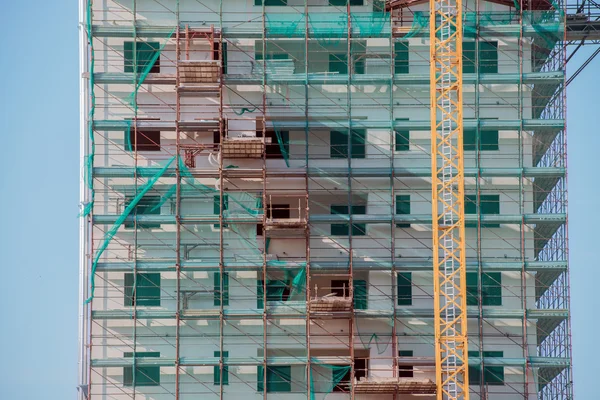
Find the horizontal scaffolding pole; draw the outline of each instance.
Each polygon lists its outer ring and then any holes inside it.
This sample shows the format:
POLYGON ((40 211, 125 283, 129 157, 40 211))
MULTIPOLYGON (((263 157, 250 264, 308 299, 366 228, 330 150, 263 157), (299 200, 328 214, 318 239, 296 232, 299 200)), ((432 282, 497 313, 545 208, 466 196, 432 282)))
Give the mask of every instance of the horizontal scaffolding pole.
MULTIPOLYGON (((534 38, 540 36, 539 32, 561 34, 566 26, 562 23, 541 23, 534 26, 523 20, 523 25, 516 21, 512 24, 488 24, 479 27, 478 34, 482 37, 501 37, 505 36, 514 37, 527 37, 534 38)), ((105 38, 125 38, 129 39, 134 36, 142 38, 167 38, 172 37, 174 25, 162 26, 139 25, 134 27, 132 23, 131 25, 125 26, 92 25, 92 37, 105 38)), ((246 26, 240 20, 240 28, 222 28, 223 36, 229 39, 263 39, 264 33, 261 29, 262 18, 254 23, 254 27, 246 26)), ((371 32, 367 35, 351 34, 351 38, 361 39, 370 38, 390 38, 389 28, 376 32, 371 32)), ((323 34, 316 37, 310 32, 307 38, 304 32, 296 34, 296 40, 323 41, 323 34)), ((416 38, 429 38, 429 24, 424 25, 418 33, 413 36, 416 38)), ((294 40, 290 35, 278 34, 268 34, 268 40, 294 40)), ((180 29, 185 29, 185 25, 181 25, 180 29)))
MULTIPOLYGON (((568 310, 562 309, 506 309, 484 308, 482 312, 482 319, 522 319, 526 316, 527 320, 546 320, 550 319, 562 321, 570 316, 568 310)), ((144 319, 175 319, 177 311, 147 310, 132 310, 96 310, 92 312, 92 318, 98 320, 117 320, 144 319)), ((306 313, 306 303, 301 301, 289 301, 290 305, 268 306, 267 317, 294 318, 305 319, 306 313)), ((263 315, 263 309, 236 309, 229 307, 223 310, 223 315, 231 320, 262 319, 263 315)), ((219 320, 221 314, 219 308, 214 309, 190 310, 181 310, 180 319, 202 320, 207 319, 219 320)), ((396 318, 401 319, 413 318, 428 319, 434 319, 433 309, 414 309, 409 307, 396 310, 396 318)), ((381 318, 389 319, 393 317, 393 312, 389 310, 354 310, 353 318, 366 318, 370 319, 381 318)), ((475 305, 467 309, 468 319, 479 319, 479 310, 475 305)), ((317 314, 311 314, 312 319, 323 319, 317 314)), ((349 317, 353 313, 347 313, 349 317)))
MULTIPOLYGON (((566 214, 562 213, 548 214, 481 215, 471 214, 465 216, 466 222, 474 222, 508 224, 534 224, 538 225, 549 224, 564 224, 566 220, 566 214)), ((432 221, 430 214, 352 214, 352 223, 386 224, 393 223, 412 223, 430 225, 432 221)), ((161 224, 173 224, 177 223, 175 215, 140 215, 129 215, 124 222, 135 222, 161 224)), ((311 214, 309 223, 319 224, 344 223, 350 221, 350 216, 346 214, 311 214)), ((194 216, 181 216, 178 220, 183 224, 218 224, 221 220, 218 215, 207 214, 194 216)), ((238 215, 240 216, 222 218, 222 221, 228 223, 249 223, 256 224, 262 222, 262 215, 238 215)), ((113 224, 122 216, 118 215, 94 215, 93 224, 113 224)))
MULTIPOLYGON (((515 73, 501 73, 495 74, 487 73, 477 74, 471 73, 463 74, 463 84, 537 84, 543 84, 558 85, 564 81, 564 71, 554 71, 552 72, 535 72, 519 74, 515 73)), ((422 86, 427 89, 430 83, 428 74, 397 74, 393 76, 386 74, 366 74, 353 74, 352 79, 352 84, 372 84, 376 83, 389 84, 392 79, 394 84, 405 86, 422 86)), ((276 74, 268 76, 267 83, 278 83, 290 85, 321 84, 331 85, 336 83, 348 85, 348 75, 327 75, 316 73, 306 74, 276 74)), ((131 73, 113 72, 109 73, 94 73, 94 84, 129 84, 140 81, 140 75, 136 78, 135 74, 131 73)), ((224 84, 263 84, 263 74, 230 75, 224 75, 224 84)), ((156 84, 175 85, 175 74, 155 74, 149 73, 144 80, 144 84, 156 84)))
MULTIPOLYGON (((482 271, 487 272, 493 271, 502 272, 520 271, 524 268, 528 272, 541 272, 545 271, 564 272, 567 268, 567 261, 531 261, 519 262, 515 261, 499 262, 484 262, 480 263, 482 271)), ((184 272, 220 272, 219 260, 211 261, 203 261, 185 260, 180 263, 184 272)), ((174 258, 170 262, 163 259, 162 261, 139 261, 135 263, 136 270, 143 272, 149 271, 160 272, 176 271, 174 258)), ((231 262, 225 261, 223 264, 224 272, 245 271, 260 271, 263 267, 262 257, 254 262, 250 261, 242 262, 231 262)), ((391 271, 392 263, 383 261, 367 261, 353 260, 353 270, 360 271, 391 271)), ((409 262, 395 261, 393 265, 398 272, 416 272, 421 271, 432 272, 432 262, 409 262)), ((97 267, 97 272, 129 272, 133 270, 134 262, 98 262, 97 267)), ((322 262, 313 260, 310 266, 312 271, 346 271, 349 267, 348 262, 322 262)), ((306 262, 276 260, 278 261, 267 261, 267 269, 272 268, 278 270, 302 268, 306 266, 306 262)), ((467 262, 467 271, 478 271, 480 265, 476 262, 467 262)))
MULTIPOLYGON (((570 366, 570 362, 569 358, 547 357, 511 358, 485 357, 481 358, 477 357, 475 358, 469 358, 469 365, 479 365, 482 363, 488 366, 502 366, 544 368, 544 367, 563 368, 570 366)), ((91 367, 98 368, 126 367, 135 365, 139 367, 149 366, 172 367, 176 366, 176 359, 170 358, 129 357, 128 358, 91 359, 91 367)), ((265 359, 261 357, 240 358, 231 356, 227 358, 226 364, 230 366, 241 365, 251 365, 255 366, 264 365, 265 360, 268 365, 306 365, 308 361, 307 357, 268 357, 265 359)), ((193 358, 183 357, 179 359, 178 366, 214 366, 220 364, 220 357, 193 358)), ((322 360, 316 358, 311 358, 311 362, 317 364, 327 364, 327 360, 322 360)), ((433 365, 434 361, 433 357, 422 357, 424 364, 428 361, 433 365)))
MULTIPOLYGON (((354 177, 366 177, 371 178, 382 177, 387 178, 391 176, 393 171, 394 177, 431 177, 431 171, 429 167, 413 167, 407 168, 397 167, 393 168, 379 167, 352 167, 352 169, 331 167, 310 167, 306 169, 302 168, 296 169, 292 168, 281 171, 267 171, 266 176, 280 176, 284 177, 297 176, 301 177, 307 174, 313 177, 346 177, 350 175, 354 177)), ((465 168, 465 177, 522 177, 526 178, 549 177, 564 177, 567 169, 563 167, 536 167, 514 168, 492 167, 494 168, 465 168)), ((114 167, 94 167, 93 172, 95 178, 137 178, 151 177, 163 169, 159 167, 126 167, 116 166, 114 167)), ((243 178, 262 175, 261 170, 252 170, 241 168, 236 168, 229 174, 223 174, 227 177, 236 177, 243 178)), ((206 170, 190 169, 190 174, 195 177, 212 178, 219 178, 219 173, 218 169, 206 170)), ((167 177, 175 177, 176 168, 168 168, 162 176, 167 177)))
MULTIPOLYGON (((391 125, 398 130, 429 131, 431 127, 429 120, 396 120, 392 121, 388 120, 341 119, 330 119, 323 115, 321 119, 297 120, 287 120, 282 116, 275 121, 271 119, 267 121, 267 128, 282 130, 303 130, 307 128, 318 130, 346 129, 350 126, 354 129, 376 129, 389 130, 391 125)), ((565 119, 534 119, 512 120, 490 120, 464 119, 464 129, 475 129, 479 128, 484 131, 489 130, 522 130, 539 132, 565 129, 565 119)), ((125 120, 94 120, 93 129, 100 131, 129 131, 132 127, 132 122, 125 120)), ((144 120, 136 121, 136 129, 151 131, 175 131, 176 121, 144 120)), ((211 120, 195 120, 193 121, 179 121, 179 128, 183 131, 201 131, 205 129, 212 129, 215 121, 211 120)))

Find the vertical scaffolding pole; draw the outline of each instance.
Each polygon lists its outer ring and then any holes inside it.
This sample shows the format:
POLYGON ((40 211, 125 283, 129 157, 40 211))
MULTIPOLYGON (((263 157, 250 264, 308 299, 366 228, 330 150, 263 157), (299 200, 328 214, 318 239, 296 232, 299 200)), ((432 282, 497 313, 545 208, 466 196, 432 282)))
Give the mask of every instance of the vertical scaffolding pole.
MULTIPOLYGON (((392 311, 392 333, 391 337, 392 361, 392 377, 399 377, 399 358, 396 321, 398 303, 397 298, 398 291, 397 284, 398 280, 397 276, 398 272, 396 268, 396 243, 395 239, 396 227, 395 219, 396 205, 395 182, 395 143, 394 116, 394 86, 395 64, 395 48, 393 30, 393 12, 390 12, 390 32, 389 36, 390 46, 390 72, 389 91, 390 143, 390 192, 391 198, 390 211, 392 216, 390 230, 391 264, 390 285, 391 289, 392 311)), ((393 393, 393 400, 398 399, 398 393, 393 393)))
MULTIPOLYGON (((180 54, 180 38, 179 13, 179 3, 177 3, 177 17, 175 58, 176 68, 176 115, 175 119, 176 137, 176 155, 175 159, 176 183, 176 199, 175 208, 176 230, 176 258, 175 262, 176 274, 176 305, 177 309, 176 314, 175 360, 175 399, 179 400, 180 396, 180 368, 179 364, 180 356, 180 329, 182 308, 181 307, 181 256, 180 252, 181 244, 181 179, 180 161, 180 129, 179 122, 181 118, 181 93, 179 89, 180 81, 180 70, 179 66, 180 54)), ((186 48, 188 43, 187 36, 187 25, 186 28, 186 48)))
POLYGON ((437 395, 438 400, 469 399, 468 374, 468 348, 466 302, 466 277, 464 209, 464 183, 462 106, 462 0, 436 0, 430 2, 430 90, 432 205, 435 347, 437 395))
MULTIPOLYGON (((132 340, 132 399, 136 400, 137 368, 137 359, 136 354, 138 338, 137 337, 137 316, 138 304, 137 297, 138 275, 137 271, 138 265, 138 234, 139 229, 137 205, 132 211, 134 219, 133 225, 134 229, 133 236, 133 283, 132 294, 133 304, 132 321, 133 325, 132 340)), ((129 141, 133 143, 134 169, 133 177, 134 181, 134 193, 138 195, 138 148, 137 144, 138 140, 137 122, 138 118, 138 92, 134 89, 133 100, 134 113, 133 116, 133 126, 134 138, 132 142, 129 136, 129 141)), ((133 48, 133 87, 137 88, 139 83, 137 41, 137 7, 136 0, 132 0, 132 6, 133 48)), ((126 136, 131 134, 131 128, 126 132, 126 136)))
POLYGON ((266 169, 266 115, 267 65, 266 36, 266 25, 265 2, 262 2, 262 25, 261 29, 262 39, 262 62, 263 66, 262 77, 262 141, 263 139, 262 147, 263 149, 261 171, 263 180, 262 183, 262 204, 263 208, 262 219, 262 233, 264 242, 263 249, 262 279, 263 293, 263 358, 262 362, 263 366, 262 377, 263 399, 267 400, 268 385, 267 380, 268 373, 267 358, 268 334, 267 329, 268 325, 267 306, 268 301, 267 290, 267 243, 266 228, 267 218, 266 169))
MULTIPOLYGON (((309 206, 309 180, 308 176, 309 170, 308 166, 309 158, 309 148, 308 144, 309 138, 308 113, 309 107, 308 65, 309 43, 308 37, 309 33, 309 23, 308 0, 304 0, 304 28, 305 34, 304 41, 304 93, 305 97, 304 111, 305 127, 304 125, 305 147, 304 183, 305 187, 305 218, 306 224, 304 228, 305 238, 305 253, 306 271, 305 275, 306 283, 306 291, 305 295, 306 303, 306 322, 305 329, 307 348, 307 364, 306 368, 307 386, 307 399, 311 400, 313 388, 312 386, 311 339, 311 291, 311 274, 310 251, 310 239, 309 206)), ((301 209, 299 209, 299 218, 302 218, 301 209)))
MULTIPOLYGON (((517 53, 519 73, 518 98, 518 109, 520 124, 518 135, 519 145, 519 167, 521 171, 525 168, 524 161, 525 153, 524 148, 525 144, 524 137, 523 121, 524 117, 523 78, 524 68, 523 64, 524 60, 524 52, 523 47, 524 43, 523 30, 523 0, 519 0, 518 20, 520 28, 519 32, 517 53)), ((527 279, 529 274, 525 267, 527 258, 526 241, 526 227, 523 217, 520 225, 521 269, 521 296, 523 313, 522 322, 522 350, 524 359, 529 361, 529 347, 527 311, 528 307, 527 279)), ((519 209, 522 216, 526 211, 525 203, 526 199, 526 194, 524 186, 524 178, 521 173, 519 181, 519 209)), ((523 395, 525 399, 529 398, 529 375, 530 365, 527 361, 524 368, 523 395)))
POLYGON ((92 42, 91 30, 87 31, 87 27, 91 25, 91 0, 79 0, 79 43, 80 47, 79 70, 81 78, 80 85, 80 169, 81 176, 80 183, 80 200, 82 216, 79 221, 79 305, 78 328, 79 333, 78 342, 79 349, 78 362, 78 400, 88 400, 90 390, 89 381, 90 375, 89 371, 90 357, 87 350, 89 342, 87 333, 91 328, 90 320, 91 312, 91 304, 85 304, 84 300, 88 298, 88 268, 90 264, 91 238, 91 216, 84 216, 83 212, 91 200, 89 185, 94 182, 85 183, 85 179, 91 179, 92 175, 88 169, 94 166, 87 163, 90 152, 89 133, 92 122, 91 117, 88 113, 91 107, 90 96, 93 92, 93 75, 86 81, 82 73, 89 72, 90 63, 93 63, 92 42))
MULTIPOLYGON (((224 356, 225 352, 224 347, 224 301, 225 279, 224 250, 224 232, 225 222, 223 216, 225 208, 225 184, 223 171, 224 169, 223 163, 224 163, 223 151, 222 150, 219 159, 219 192, 220 196, 219 219, 219 279, 219 384, 219 399, 223 400, 224 364, 225 361, 224 356)), ((219 1, 219 33, 217 58, 219 62, 218 82, 219 86, 218 92, 219 100, 219 136, 221 145, 225 142, 226 130, 228 126, 228 121, 224 119, 223 112, 224 107, 223 98, 223 72, 224 66, 223 61, 225 57, 223 55, 223 2, 219 1)), ((209 37, 209 50, 212 54, 213 60, 215 55, 214 49, 215 37, 214 25, 211 25, 209 37)))
MULTIPOLYGON (((352 189, 352 155, 353 151, 352 142, 353 135, 352 122, 352 78, 354 74, 354 64, 352 61, 352 42, 350 2, 347 2, 346 6, 347 18, 347 55, 346 59, 347 63, 348 79, 346 83, 347 87, 347 116, 348 120, 347 143, 347 161, 348 169, 347 173, 348 191, 348 205, 347 210, 349 218, 348 233, 349 273, 349 295, 353 302, 352 310, 354 310, 354 300, 355 292, 354 287, 353 264, 353 212, 352 189)), ((349 319, 349 349, 351 362, 350 367, 350 378, 352 382, 355 372, 354 330, 357 325, 355 319, 355 313, 353 312, 349 319)), ((355 396, 355 392, 354 385, 350 384, 350 400, 354 400, 355 396)))

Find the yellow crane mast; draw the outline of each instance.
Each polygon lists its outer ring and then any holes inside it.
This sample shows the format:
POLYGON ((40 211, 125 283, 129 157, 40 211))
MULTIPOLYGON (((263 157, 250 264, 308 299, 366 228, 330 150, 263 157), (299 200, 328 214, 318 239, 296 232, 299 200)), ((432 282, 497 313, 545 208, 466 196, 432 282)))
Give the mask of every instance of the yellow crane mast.
POLYGON ((463 123, 462 78, 462 0, 430 0, 430 72, 432 212, 434 298, 434 314, 437 396, 438 400, 469 399, 468 370, 468 337, 467 333, 464 198, 463 123))

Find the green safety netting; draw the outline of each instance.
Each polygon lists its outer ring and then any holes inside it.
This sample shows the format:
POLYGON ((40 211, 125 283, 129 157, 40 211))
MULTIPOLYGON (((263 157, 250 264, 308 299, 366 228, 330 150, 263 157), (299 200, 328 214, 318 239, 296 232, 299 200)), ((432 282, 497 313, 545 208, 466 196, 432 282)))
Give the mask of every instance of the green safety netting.
POLYGON ((132 70, 134 71, 135 81, 135 85, 134 92, 129 95, 128 100, 129 105, 133 106, 137 112, 137 94, 141 86, 144 82, 156 62, 159 58, 164 48, 173 34, 174 34, 177 28, 174 28, 167 36, 167 38, 160 46, 156 51, 148 52, 136 51, 138 45, 147 42, 140 42, 136 41, 133 51, 135 55, 132 65, 132 70), (138 77, 138 72, 142 66, 143 68, 138 77), (137 58, 141 57, 141 59, 137 58))
POLYGON ((524 22, 530 23, 538 35, 540 40, 534 40, 534 44, 538 47, 553 48, 557 42, 561 40, 563 34, 561 29, 561 25, 564 15, 563 10, 559 9, 558 10, 538 11, 524 12, 523 15, 524 22))
MULTIPOLYGON (((258 284, 258 298, 262 300, 266 286, 266 296, 267 302, 297 302, 305 304, 306 288, 306 266, 304 265, 296 269, 289 269, 281 270, 282 265, 277 266, 280 268, 267 268, 267 280, 264 288, 262 284, 258 284)), ((272 261, 268 263, 271 266, 275 266, 272 261)))
MULTIPOLYGON (((560 25, 563 14, 562 10, 557 8, 556 10, 542 11, 526 11, 522 13, 524 24, 531 24, 544 40, 546 40, 551 48, 560 38, 560 25)), ((467 12, 463 13, 463 36, 472 38, 476 36, 478 27, 517 24, 519 24, 520 13, 512 10, 507 12, 467 12)), ((429 12, 425 11, 415 11, 413 14, 413 21, 410 30, 403 38, 421 37, 428 35, 429 29, 429 12)))
MULTIPOLYGON (((322 399, 333 391, 335 387, 346 382, 342 382, 352 368, 348 365, 333 365, 320 362, 314 359, 311 359, 311 367, 309 372, 310 376, 310 400, 322 399)), ((345 387, 344 390, 349 390, 349 387, 345 387)))
MULTIPOLYGON (((228 207, 223 212, 225 217, 239 218, 245 216, 256 216, 262 214, 262 199, 245 192, 232 192, 234 193, 225 192, 224 194, 227 198, 228 207)), ((182 182, 181 190, 184 192, 206 193, 212 195, 210 196, 219 194, 219 190, 205 185, 196 181, 188 168, 180 157, 178 157, 178 165, 182 182)), ((171 199, 176 192, 177 185, 173 185, 161 196, 161 200, 153 207, 152 211, 161 207, 166 201, 171 199)))
POLYGON ((253 194, 242 192, 225 194, 228 204, 227 209, 223 211, 223 216, 225 223, 223 231, 223 257, 225 261, 246 262, 254 264, 262 262, 263 256, 262 251, 259 249, 257 237, 257 227, 255 223, 238 223, 234 221, 237 219, 260 221, 260 216, 263 210, 258 208, 258 198, 253 194))
MULTIPOLYGON (((271 260, 267 261, 267 266, 270 267, 278 267, 283 268, 289 265, 290 263, 286 261, 276 260, 271 260)), ((306 262, 294 262, 293 264, 297 266, 299 268, 306 268, 306 262)))
POLYGON ((131 122, 133 121, 128 120, 127 122, 126 120, 127 126, 127 127, 125 131, 124 132, 124 149, 128 152, 129 152, 133 151, 133 147, 131 141, 131 122))
MULTIPOLYGON (((93 169, 95 154, 95 142, 93 130, 93 124, 95 112, 94 71, 94 64, 95 60, 92 33, 92 6, 91 1, 87 1, 87 20, 86 29, 90 51, 90 61, 89 65, 90 75, 90 90, 91 98, 90 111, 88 115, 88 132, 90 144, 90 152, 85 158, 85 174, 84 178, 86 186, 90 189, 91 195, 90 201, 85 204, 79 216, 84 217, 88 216, 91 212, 93 208, 95 196, 93 185, 93 169)), ((136 74, 136 85, 133 93, 128 96, 128 103, 133 106, 137 111, 136 96, 140 87, 158 59, 168 40, 153 52, 143 51, 138 52, 133 49, 135 54, 134 61, 131 67, 135 73, 139 70, 138 66, 144 66, 139 75, 136 74), (137 55, 148 55, 147 59, 138 59, 137 55)), ((125 148, 128 152, 132 150, 130 130, 131 130, 131 121, 127 121, 128 127, 125 133, 125 148)), ((170 38, 176 29, 175 27, 167 37, 170 38)))
MULTIPOLYGON (((241 261, 254 262, 263 258, 257 244, 257 238, 256 225, 252 223, 235 222, 240 220, 251 221, 258 221, 263 212, 262 199, 260 195, 244 192, 235 192, 223 191, 223 199, 220 199, 220 190, 205 185, 195 180, 181 158, 179 158, 179 169, 182 179, 181 188, 182 196, 190 195, 197 197, 200 193, 209 203, 214 201, 218 210, 223 204, 223 239, 226 244, 223 249, 224 257, 227 261, 241 261)), ((194 228, 196 232, 201 232, 203 237, 219 237, 219 224, 214 225, 199 225, 194 228)), ((172 185, 161 200, 161 205, 176 193, 176 185, 172 185)))
POLYGON ((251 113, 255 112, 258 108, 259 107, 248 108, 244 107, 239 111, 234 110, 234 113, 239 116, 240 116, 246 113, 251 113))
MULTIPOLYGON (((370 349, 374 344, 379 355, 385 353, 388 348, 392 343, 393 338, 394 318, 392 314, 392 309, 387 310, 390 314, 390 318, 356 318, 355 323, 357 335, 365 350, 366 349, 370 349)), ((355 297, 356 295, 357 287, 355 287, 355 297)))
MULTIPOLYGON (((333 40, 339 40, 347 36, 348 24, 348 14, 343 12, 335 13, 309 13, 308 15, 310 36, 318 39, 322 39, 328 41, 333 40)), ((295 37, 304 36, 306 23, 305 14, 291 13, 268 13, 265 18, 266 28, 266 36, 289 37, 295 37)), ((390 14, 382 11, 380 12, 373 12, 351 13, 350 18, 354 37, 369 37, 378 36, 385 32, 389 33, 390 21, 390 14)))
POLYGON ((305 36, 305 14, 291 13, 268 13, 265 18, 266 32, 267 37, 275 36, 290 37, 305 36))
POLYGON ((463 37, 471 38, 475 38, 477 34, 477 17, 476 13, 466 12, 463 15, 463 37))
POLYGON ((403 38, 405 39, 420 36, 428 31, 429 25, 429 16, 428 12, 422 11, 415 11, 413 15, 413 21, 411 27, 409 31, 403 38))
POLYGON ((282 130, 277 127, 275 123, 273 123, 273 126, 277 140, 278 145, 287 167, 289 167, 290 166, 289 161, 289 143, 290 145, 289 137, 289 133, 286 141, 285 142, 282 134, 282 130))
POLYGON ((368 13, 351 13, 352 33, 354 37, 375 37, 379 36, 383 33, 389 33, 390 27, 390 14, 383 12, 372 12, 368 13))
POLYGON ((93 122, 95 113, 94 74, 94 61, 95 59, 92 32, 92 8, 91 1, 87 1, 86 19, 87 23, 86 28, 87 38, 90 51, 90 59, 89 72, 90 76, 89 81, 89 90, 91 95, 90 102, 90 110, 88 114, 88 133, 90 144, 90 152, 85 158, 85 174, 84 178, 86 186, 90 191, 91 197, 88 203, 84 205, 79 215, 86 218, 91 212, 93 208, 95 195, 93 187, 93 169, 95 154, 95 145, 93 129, 93 122))
POLYGON ((348 17, 347 13, 311 13, 309 16, 309 24, 310 36, 317 39, 318 42, 325 44, 330 44, 337 43, 348 36, 348 17))
MULTIPOLYGON (((94 296, 96 267, 102 255, 120 228, 142 199, 151 189, 158 190, 155 186, 157 181, 164 176, 176 159, 182 180, 180 188, 183 197, 189 196, 190 198, 203 199, 212 205, 213 202, 224 205, 223 216, 224 220, 223 233, 223 239, 232 250, 224 249, 225 256, 238 260, 254 261, 262 259, 262 254, 258 248, 256 234, 256 225, 252 223, 235 222, 239 220, 252 221, 262 214, 262 201, 255 195, 244 192, 224 192, 223 199, 220 198, 220 191, 196 181, 189 170, 184 164, 182 158, 174 155, 163 167, 142 186, 138 188, 136 195, 128 204, 112 226, 103 237, 102 243, 95 254, 92 265, 90 282, 91 294, 86 303, 90 302, 94 296)), ((194 226, 195 232, 204 239, 211 238, 218 241, 220 227, 219 224, 198 224, 194 226)), ((160 199, 149 211, 156 211, 176 194, 177 184, 169 186, 160 199)), ((294 285, 300 287, 299 282, 294 285)))
POLYGON ((176 158, 176 156, 174 156, 166 163, 164 167, 160 170, 151 178, 148 181, 144 186, 142 186, 137 194, 127 206, 123 212, 117 219, 109 231, 105 234, 103 242, 96 252, 92 264, 90 282, 90 297, 84 301, 87 305, 94 297, 95 285, 95 274, 97 265, 103 253, 106 249, 118 230, 140 201, 144 196, 164 174, 176 158))
POLYGON ((518 24, 519 22, 520 14, 517 12, 512 10, 508 12, 482 12, 477 15, 477 13, 471 12, 467 12, 466 20, 471 21, 476 21, 478 16, 479 18, 478 24, 481 26, 508 25, 513 24, 518 24))

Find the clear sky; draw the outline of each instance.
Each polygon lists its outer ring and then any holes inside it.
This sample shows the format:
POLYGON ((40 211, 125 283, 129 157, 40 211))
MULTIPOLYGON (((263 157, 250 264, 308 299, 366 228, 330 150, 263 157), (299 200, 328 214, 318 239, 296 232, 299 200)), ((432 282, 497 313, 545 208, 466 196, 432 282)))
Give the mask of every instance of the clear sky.
MULTIPOLYGON (((0 280, 0 400, 63 400, 76 398, 77 377, 78 247, 78 227, 77 223, 79 170, 77 1, 4 1, 0 13, 0 35, 3 39, 0 49, 0 134, 4 144, 0 149, 0 266, 2 273, 0 280)), ((600 245, 600 219, 597 213, 600 185, 594 178, 600 175, 594 166, 600 155, 600 56, 569 87, 568 113, 571 282, 576 399, 597 399, 598 360, 600 353, 598 342, 600 303, 600 266, 594 252, 600 245)), ((593 49, 590 45, 568 65, 573 72, 593 49)))

